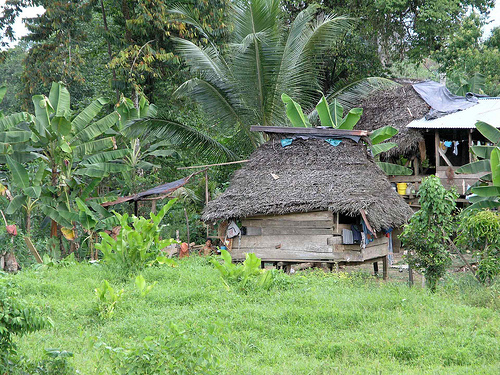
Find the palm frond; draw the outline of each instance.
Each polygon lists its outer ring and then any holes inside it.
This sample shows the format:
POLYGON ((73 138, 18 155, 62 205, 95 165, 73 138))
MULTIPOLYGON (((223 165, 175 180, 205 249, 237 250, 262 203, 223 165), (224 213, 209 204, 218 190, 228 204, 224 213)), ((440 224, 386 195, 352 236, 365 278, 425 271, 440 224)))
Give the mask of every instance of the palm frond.
POLYGON ((359 80, 345 86, 341 81, 327 96, 328 103, 335 99, 348 110, 360 105, 361 102, 378 91, 384 90, 388 88, 399 86, 399 84, 389 79, 378 77, 370 77, 359 80))
POLYGON ((197 18, 197 16, 190 7, 181 4, 177 4, 167 11, 173 16, 170 18, 172 22, 173 21, 190 25, 196 28, 197 31, 208 40, 211 40, 211 35, 208 31, 203 25, 197 18))
POLYGON ((168 139, 172 144, 194 152, 203 157, 218 161, 231 160, 237 160, 237 155, 228 148, 213 138, 197 129, 181 123, 165 118, 159 117, 157 118, 145 118, 132 121, 122 132, 128 137, 147 137, 168 139))
POLYGON ((201 48, 195 44, 187 40, 181 38, 177 38, 171 38, 176 44, 176 49, 190 68, 193 73, 199 74, 205 77, 217 77, 217 79, 225 80, 225 78, 230 72, 225 64, 225 62, 220 59, 219 51, 213 47, 201 48))
POLYGON ((231 94, 233 92, 219 80, 216 85, 202 79, 194 78, 182 84, 174 93, 175 96, 180 97, 191 98, 200 104, 209 120, 214 123, 227 127, 234 127, 235 124, 241 123, 245 123, 240 112, 241 106, 238 102, 238 98, 233 98, 231 94))

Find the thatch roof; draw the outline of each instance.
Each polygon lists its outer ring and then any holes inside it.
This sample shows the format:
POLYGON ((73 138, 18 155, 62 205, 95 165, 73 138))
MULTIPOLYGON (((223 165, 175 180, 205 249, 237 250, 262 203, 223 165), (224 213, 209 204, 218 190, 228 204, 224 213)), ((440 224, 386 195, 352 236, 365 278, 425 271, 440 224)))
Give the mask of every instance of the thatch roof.
POLYGON ((389 141, 399 144, 382 156, 388 158, 396 157, 400 155, 406 156, 413 155, 418 149, 418 143, 423 140, 421 133, 417 130, 405 128, 413 120, 423 118, 429 111, 430 107, 413 88, 411 84, 407 83, 402 83, 401 85, 393 88, 378 92, 360 103, 359 107, 363 108, 363 115, 355 128, 360 129, 373 131, 384 126, 392 126, 399 130, 398 134, 389 141))
POLYGON ((404 201, 391 187, 387 178, 368 154, 364 145, 356 143, 349 139, 343 139, 340 145, 334 147, 320 139, 295 139, 291 145, 283 148, 279 141, 269 141, 257 149, 250 157, 250 161, 234 174, 229 187, 222 195, 207 204, 201 219, 208 222, 261 215, 275 215, 323 210, 329 210, 353 216, 359 215, 361 209, 365 210, 369 222, 375 230, 392 227, 399 227, 412 215, 412 211, 404 201))

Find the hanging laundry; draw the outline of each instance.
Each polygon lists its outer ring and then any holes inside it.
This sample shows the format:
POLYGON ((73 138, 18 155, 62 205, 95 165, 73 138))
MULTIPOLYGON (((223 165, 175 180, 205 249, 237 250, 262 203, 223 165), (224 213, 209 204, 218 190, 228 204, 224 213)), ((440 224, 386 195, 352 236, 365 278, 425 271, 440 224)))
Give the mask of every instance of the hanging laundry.
POLYGON ((446 148, 450 148, 452 145, 452 141, 446 141, 445 140, 444 145, 446 148))
POLYGON ((458 141, 454 141, 453 144, 454 147, 453 154, 458 155, 458 147, 459 143, 458 141))

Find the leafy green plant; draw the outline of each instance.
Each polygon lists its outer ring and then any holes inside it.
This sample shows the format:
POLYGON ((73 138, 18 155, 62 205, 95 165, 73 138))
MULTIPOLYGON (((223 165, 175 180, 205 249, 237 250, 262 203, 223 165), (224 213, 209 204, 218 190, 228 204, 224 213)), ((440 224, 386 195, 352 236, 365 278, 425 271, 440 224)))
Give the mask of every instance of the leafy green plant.
POLYGON ((135 285, 141 296, 144 297, 152 290, 157 283, 156 281, 153 283, 148 285, 146 282, 145 278, 140 273, 135 279, 135 285))
POLYGON ((219 361, 215 354, 220 335, 216 328, 211 326, 200 334, 200 330, 192 332, 180 329, 175 325, 171 323, 167 332, 155 337, 147 337, 138 343, 126 348, 108 346, 104 343, 98 343, 99 348, 104 347, 104 356, 111 361, 113 373, 122 374, 153 374, 157 375, 164 374, 216 374, 219 366, 219 361))
POLYGON ((173 239, 162 240, 160 237, 161 228, 160 223, 164 216, 176 201, 176 199, 172 199, 161 209, 157 215, 150 213, 150 219, 140 217, 132 216, 132 225, 129 224, 129 214, 121 215, 115 212, 115 214, 120 224, 121 228, 120 232, 115 239, 103 231, 99 233, 102 239, 101 243, 95 245, 97 249, 103 253, 103 258, 106 263, 115 265, 127 270, 138 269, 155 260, 158 255, 160 255, 160 250, 175 242, 173 239))
POLYGON ((488 210, 465 212, 461 221, 458 232, 457 240, 457 244, 462 246, 464 250, 472 251, 478 262, 478 266, 476 274, 483 283, 491 283, 500 273, 500 213, 488 210))
POLYGON ((211 259, 211 263, 217 268, 220 273, 225 286, 229 290, 231 289, 230 285, 233 284, 237 285, 242 288, 247 287, 249 283, 251 283, 259 288, 268 289, 272 286, 274 279, 274 275, 273 271, 261 269, 261 259, 252 253, 247 253, 245 261, 241 264, 236 264, 232 263, 232 258, 230 254, 227 250, 221 250, 221 256, 223 261, 222 265, 217 258, 211 259))
POLYGON ((435 176, 429 176, 423 180, 418 193, 421 209, 415 213, 405 227, 401 237, 404 247, 408 250, 407 259, 410 265, 424 274, 431 291, 435 291, 440 278, 445 275, 446 268, 451 262, 450 256, 447 245, 447 241, 450 233, 454 233, 455 227, 453 214, 456 208, 456 200, 458 196, 455 190, 446 190, 442 185, 439 178, 435 176))
POLYGON ((494 145, 492 146, 481 146, 477 145, 471 147, 471 151, 479 160, 463 166, 457 169, 456 174, 475 174, 479 173, 484 174, 477 183, 473 185, 471 190, 474 196, 469 197, 469 201, 473 204, 466 209, 469 210, 487 208, 494 209, 500 207, 500 130, 484 122, 479 121, 475 124, 478 131, 494 145))
POLYGON ((107 280, 104 280, 100 287, 95 289, 95 294, 97 299, 98 307, 98 313, 100 318, 107 319, 111 318, 114 314, 115 308, 117 303, 123 296, 124 290, 117 291, 111 286, 107 280))
POLYGON ((10 373, 11 360, 17 353, 15 344, 13 341, 13 336, 21 336, 28 333, 40 330, 51 324, 51 321, 41 315, 39 310, 31 306, 19 297, 15 289, 15 284, 0 278, 0 373, 10 373))

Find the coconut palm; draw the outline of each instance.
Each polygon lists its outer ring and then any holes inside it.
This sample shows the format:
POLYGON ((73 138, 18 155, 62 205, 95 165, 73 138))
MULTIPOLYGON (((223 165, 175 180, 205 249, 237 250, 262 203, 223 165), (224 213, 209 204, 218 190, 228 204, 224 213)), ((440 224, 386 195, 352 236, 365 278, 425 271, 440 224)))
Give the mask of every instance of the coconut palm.
MULTIPOLYGON (((319 87, 318 76, 322 53, 349 31, 353 22, 350 18, 327 15, 316 18, 318 6, 313 4, 300 13, 291 24, 287 25, 278 0, 246 0, 241 2, 233 2, 231 6, 231 19, 233 27, 229 43, 223 46, 216 46, 212 37, 188 7, 179 6, 171 10, 177 20, 194 26, 208 41, 207 47, 201 47, 188 40, 174 38, 178 51, 195 76, 181 85, 175 92, 177 97, 188 97, 200 104, 207 118, 212 124, 217 125, 222 133, 229 131, 239 133, 236 138, 240 144, 248 144, 245 140, 250 140, 254 147, 259 143, 258 134, 250 133, 250 125, 286 125, 286 118, 281 96, 284 92, 295 98, 304 108, 312 107, 319 87)), ((148 133, 160 134, 172 130, 177 125, 157 119, 151 119, 133 125, 148 133)))
MULTIPOLYGON (((319 5, 311 5, 297 15, 293 22, 288 23, 278 0, 244 0, 231 3, 230 17, 233 27, 229 43, 219 46, 215 44, 211 35, 197 19, 193 12, 187 7, 179 6, 171 10, 176 20, 193 26, 208 40, 207 47, 201 47, 188 40, 174 38, 179 53, 195 76, 184 83, 174 92, 177 97, 191 98, 200 104, 208 121, 223 134, 232 136, 227 144, 228 148, 245 153, 250 151, 263 141, 261 133, 250 133, 250 125, 275 126, 289 126, 281 97, 284 92, 296 100, 305 110, 313 109, 320 96, 321 59, 331 46, 345 36, 352 28, 354 21, 348 17, 318 14, 319 5)), ((164 119, 146 119, 135 123, 130 128, 137 134, 142 133, 163 136, 171 134, 182 135, 180 124, 164 119)), ((339 100, 343 105, 352 103, 353 97, 360 98, 361 93, 368 94, 381 85, 387 85, 388 81, 372 78, 351 85, 349 90, 338 89, 326 97, 330 100, 337 95, 343 96, 339 100)))

